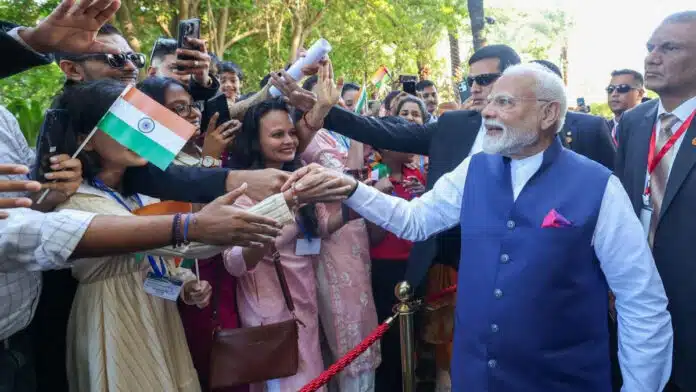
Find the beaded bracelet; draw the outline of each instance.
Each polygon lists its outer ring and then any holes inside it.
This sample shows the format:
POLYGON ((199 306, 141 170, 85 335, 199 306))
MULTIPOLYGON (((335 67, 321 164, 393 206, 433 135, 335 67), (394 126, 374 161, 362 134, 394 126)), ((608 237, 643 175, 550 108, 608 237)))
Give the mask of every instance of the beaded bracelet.
POLYGON ((181 222, 181 213, 176 213, 173 220, 172 231, 172 246, 174 247, 178 247, 181 243, 181 232, 180 228, 181 222))
POLYGON ((184 245, 188 245, 190 243, 188 239, 188 233, 189 225, 191 218, 192 214, 190 213, 188 213, 185 220, 184 224, 183 241, 184 245))

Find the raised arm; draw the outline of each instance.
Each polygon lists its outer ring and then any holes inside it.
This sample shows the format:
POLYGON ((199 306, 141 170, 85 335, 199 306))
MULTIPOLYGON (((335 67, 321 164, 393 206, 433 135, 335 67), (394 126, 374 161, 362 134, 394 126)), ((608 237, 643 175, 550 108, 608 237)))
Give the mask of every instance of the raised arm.
POLYGON ((316 165, 310 165, 294 173, 289 181, 297 181, 292 185, 286 185, 294 188, 300 202, 331 200, 347 196, 346 205, 364 218, 393 233, 398 237, 413 241, 421 241, 437 233, 452 227, 459 223, 463 190, 470 161, 468 157, 453 171, 440 178, 432 189, 419 198, 409 201, 384 194, 378 190, 359 183, 355 179, 316 165))
POLYGON ((336 105, 340 99, 340 81, 338 86, 334 83, 332 63, 328 61, 320 65, 318 79, 315 89, 316 93, 316 103, 311 98, 312 93, 305 91, 295 83, 281 78, 276 74, 273 79, 273 84, 283 92, 293 106, 302 108, 307 113, 297 122, 297 131, 301 142, 298 150, 303 151, 318 131, 323 128, 338 132, 350 138, 375 147, 422 155, 428 155, 431 140, 437 129, 437 122, 426 125, 412 124, 395 117, 379 119, 359 116, 336 105))

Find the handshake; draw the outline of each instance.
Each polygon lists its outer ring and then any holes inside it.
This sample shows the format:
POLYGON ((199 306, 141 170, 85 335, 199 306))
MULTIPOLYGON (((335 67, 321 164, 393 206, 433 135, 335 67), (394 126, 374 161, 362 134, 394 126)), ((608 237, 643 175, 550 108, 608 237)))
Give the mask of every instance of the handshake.
POLYGON ((350 196, 354 192, 358 185, 358 181, 352 177, 338 171, 326 168, 314 163, 295 171, 290 176, 281 189, 289 206, 294 207, 309 203, 340 201, 344 200, 350 196))

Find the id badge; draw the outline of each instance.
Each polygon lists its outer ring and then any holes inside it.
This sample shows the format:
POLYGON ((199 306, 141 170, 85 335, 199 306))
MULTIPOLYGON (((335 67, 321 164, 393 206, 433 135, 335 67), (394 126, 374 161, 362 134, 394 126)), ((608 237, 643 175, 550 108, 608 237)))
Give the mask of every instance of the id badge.
POLYGON ((180 293, 182 289, 183 283, 180 281, 166 277, 158 277, 153 272, 149 272, 144 283, 144 291, 151 295, 173 301, 177 301, 180 293))
POLYGON ((321 240, 318 238, 314 238, 310 241, 304 238, 302 239, 297 239, 296 246, 296 256, 315 255, 319 255, 321 248, 321 240))
POLYGON ((645 238, 647 239, 649 235, 650 225, 653 209, 651 206, 648 206, 644 205, 641 209, 640 216, 640 220, 642 225, 644 229, 645 238))

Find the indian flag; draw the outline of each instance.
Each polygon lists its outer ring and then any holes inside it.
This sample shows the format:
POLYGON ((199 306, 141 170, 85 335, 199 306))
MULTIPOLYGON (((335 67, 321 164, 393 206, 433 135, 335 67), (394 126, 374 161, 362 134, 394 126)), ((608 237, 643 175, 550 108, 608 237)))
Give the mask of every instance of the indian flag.
POLYGON ((106 133, 127 148, 135 152, 148 161, 163 170, 167 168, 194 133, 196 128, 187 121, 132 86, 128 86, 98 124, 97 128, 106 133))
POLYGON ((367 104, 367 91, 366 86, 362 85, 359 93, 359 97, 355 107, 355 113, 360 114, 362 114, 364 108, 367 104))
POLYGON ((372 77, 371 80, 372 84, 375 86, 378 91, 382 88, 385 76, 389 75, 389 70, 383 65, 382 64, 372 77))

